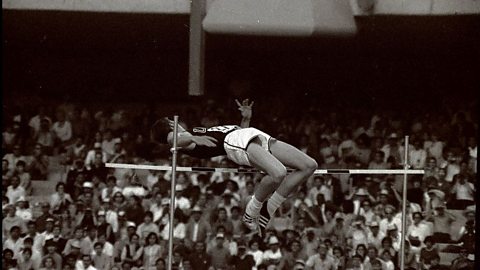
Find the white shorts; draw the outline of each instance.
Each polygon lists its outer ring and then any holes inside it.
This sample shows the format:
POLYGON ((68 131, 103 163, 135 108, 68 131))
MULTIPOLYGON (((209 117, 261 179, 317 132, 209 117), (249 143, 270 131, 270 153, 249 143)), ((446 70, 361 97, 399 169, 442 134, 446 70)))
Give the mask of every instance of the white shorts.
POLYGON ((230 133, 225 137, 224 144, 224 148, 227 154, 228 158, 239 165, 251 166, 246 150, 249 143, 255 138, 259 138, 261 142, 261 145, 265 150, 270 151, 270 141, 272 138, 271 136, 255 128, 245 128, 237 130, 230 133))

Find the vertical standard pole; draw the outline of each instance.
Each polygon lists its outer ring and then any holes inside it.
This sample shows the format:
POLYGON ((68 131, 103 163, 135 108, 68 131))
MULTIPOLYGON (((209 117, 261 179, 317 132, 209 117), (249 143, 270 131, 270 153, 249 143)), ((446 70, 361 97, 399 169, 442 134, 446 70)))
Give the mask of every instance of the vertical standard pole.
POLYGON ((404 164, 404 176, 403 187, 402 210, 402 221, 401 244, 401 248, 400 246, 401 251, 400 256, 401 254, 400 263, 400 270, 404 270, 405 264, 405 249, 406 227, 406 223, 407 215, 406 211, 407 193, 407 189, 408 171, 409 167, 408 162, 408 152, 409 140, 409 136, 405 136, 405 144, 404 151, 405 149, 404 164))
POLYGON ((189 48, 189 76, 188 95, 199 96, 204 94, 204 75, 205 37, 202 25, 206 10, 206 0, 191 0, 190 19, 189 48))
POLYGON ((172 270, 173 256, 173 235, 174 230, 173 225, 175 206, 175 195, 176 175, 177 153, 178 120, 178 116, 176 114, 174 117, 173 143, 173 147, 171 148, 172 156, 172 165, 171 188, 170 190, 171 194, 170 203, 169 226, 169 236, 168 257, 168 270, 172 270))

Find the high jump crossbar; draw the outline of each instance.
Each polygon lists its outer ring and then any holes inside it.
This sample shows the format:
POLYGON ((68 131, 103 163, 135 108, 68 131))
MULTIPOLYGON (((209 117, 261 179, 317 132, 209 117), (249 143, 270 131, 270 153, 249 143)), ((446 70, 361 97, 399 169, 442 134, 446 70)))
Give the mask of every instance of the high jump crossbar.
MULTIPOLYGON (((420 169, 385 169, 381 170, 377 169, 317 169, 314 174, 379 174, 424 174, 424 170, 420 169)), ((177 165, 176 170, 178 172, 209 172, 232 173, 257 173, 262 172, 256 169, 250 168, 221 168, 199 167, 178 167, 177 165)), ((105 167, 112 168, 135 169, 144 170, 171 171, 173 167, 169 166, 165 166, 133 164, 113 163, 106 163, 105 167)), ((295 170, 289 169, 288 172, 292 172, 295 170)))

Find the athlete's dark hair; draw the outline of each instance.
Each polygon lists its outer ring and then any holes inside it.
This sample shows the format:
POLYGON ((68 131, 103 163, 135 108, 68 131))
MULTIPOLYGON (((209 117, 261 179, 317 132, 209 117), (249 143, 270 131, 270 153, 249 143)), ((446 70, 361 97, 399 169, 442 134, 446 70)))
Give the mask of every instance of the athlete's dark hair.
POLYGON ((152 125, 151 132, 151 140, 155 142, 163 144, 167 144, 167 137, 169 132, 171 131, 169 123, 167 119, 168 118, 162 118, 158 120, 152 125))

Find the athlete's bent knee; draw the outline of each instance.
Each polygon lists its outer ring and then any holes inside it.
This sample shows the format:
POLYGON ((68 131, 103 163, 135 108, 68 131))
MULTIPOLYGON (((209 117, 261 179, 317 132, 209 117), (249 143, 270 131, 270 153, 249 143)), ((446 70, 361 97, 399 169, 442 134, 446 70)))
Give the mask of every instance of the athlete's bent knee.
POLYGON ((312 158, 309 157, 304 163, 303 166, 302 170, 309 174, 313 174, 318 167, 318 165, 316 161, 312 158))
POLYGON ((274 170, 269 174, 272 178, 273 180, 276 184, 280 184, 285 178, 287 174, 287 171, 285 167, 281 167, 283 168, 278 168, 274 170))

